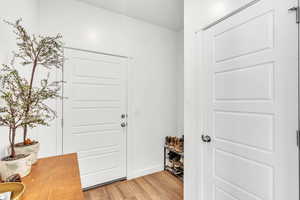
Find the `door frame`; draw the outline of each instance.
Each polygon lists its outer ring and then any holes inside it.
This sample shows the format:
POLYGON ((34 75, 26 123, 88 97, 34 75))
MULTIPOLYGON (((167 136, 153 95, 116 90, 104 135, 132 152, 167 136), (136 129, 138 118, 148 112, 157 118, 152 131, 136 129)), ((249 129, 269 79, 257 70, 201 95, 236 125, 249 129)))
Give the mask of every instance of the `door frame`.
MULTIPOLYGON (((300 106, 299 108, 300 104, 300 26, 298 22, 298 125, 297 136, 298 154, 298 167, 299 165, 298 175, 299 177, 298 176, 299 183, 298 181, 299 200, 300 200, 300 106)), ((297 4, 298 10, 298 14, 296 15, 299 15, 300 4, 300 0, 298 0, 298 6, 297 4)))
MULTIPOLYGON (((123 178, 127 179, 130 175, 130 170, 131 172, 133 167, 132 165, 133 149, 131 143, 133 140, 133 135, 132 126, 133 122, 132 117, 132 108, 131 104, 133 95, 132 96, 133 90, 131 78, 131 68, 134 58, 129 56, 125 56, 116 54, 106 53, 105 52, 89 50, 65 46, 63 50, 72 50, 77 51, 97 54, 107 56, 115 57, 125 59, 127 64, 127 95, 126 100, 128 117, 127 118, 127 123, 128 123, 126 131, 126 158, 126 177, 123 178)), ((65 87, 64 68, 63 66, 62 70, 57 70, 56 76, 58 81, 59 80, 63 81, 60 94, 64 98, 56 102, 57 114, 58 115, 57 122, 57 134, 56 147, 57 145, 56 151, 56 155, 63 155, 64 135, 64 101, 65 95, 64 91, 65 87)), ((119 180, 114 180, 109 182, 100 184, 93 187, 97 187, 101 185, 108 184, 119 180)))
MULTIPOLYGON (((239 13, 263 0, 253 0, 249 2, 218 19, 199 29, 194 32, 194 40, 196 45, 194 47, 195 51, 201 55, 199 57, 193 54, 196 67, 197 66, 203 66, 203 53, 204 49, 202 48, 203 40, 203 33, 208 29, 239 13)), ((201 143, 201 138, 197 136, 197 145, 196 143, 194 154, 200 155, 199 157, 193 154, 193 157, 197 158, 195 165, 199 170, 197 177, 202 177, 195 181, 198 186, 198 190, 195 195, 202 200, 204 200, 204 194, 203 196, 204 186, 204 163, 203 165, 204 159, 203 160, 204 152, 204 146, 202 142, 201 143)), ((298 145, 298 161, 299 165, 298 166, 299 170, 298 177, 299 175, 298 182, 299 200, 300 200, 300 25, 298 22, 298 120, 297 118, 298 124, 298 129, 295 134, 295 145, 298 145)), ((197 98, 198 104, 198 109, 195 111, 200 125, 197 126, 197 132, 201 134, 201 133, 205 132, 205 123, 208 121, 201 114, 203 110, 203 104, 201 96, 203 93, 203 77, 202 72, 201 74, 202 69, 197 68, 198 77, 196 80, 197 84, 200 85, 197 92, 198 92, 197 98)), ((300 0, 297 0, 298 4, 298 11, 300 14, 300 0)))

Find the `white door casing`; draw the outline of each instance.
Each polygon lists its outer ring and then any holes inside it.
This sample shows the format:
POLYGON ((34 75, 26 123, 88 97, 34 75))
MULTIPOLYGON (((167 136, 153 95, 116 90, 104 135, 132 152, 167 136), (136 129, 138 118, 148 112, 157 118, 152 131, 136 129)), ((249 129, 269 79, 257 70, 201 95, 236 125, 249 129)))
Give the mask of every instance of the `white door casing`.
POLYGON ((121 123, 127 123, 127 117, 121 118, 122 114, 127 114, 127 76, 128 64, 127 59, 76 50, 65 49, 65 54, 66 60, 64 68, 64 78, 65 82, 64 91, 65 98, 63 108, 64 117, 63 140, 63 154, 77 152, 78 154, 82 186, 85 188, 126 177, 126 141, 127 127, 121 127, 121 123))
POLYGON ((203 180, 204 200, 298 200, 298 151, 296 141, 296 131, 298 127, 298 52, 297 27, 294 13, 287 12, 289 8, 298 4, 295 0, 262 0, 202 32, 202 40, 203 62, 202 77, 204 85, 201 92, 201 98, 204 102, 205 120, 203 131, 203 135, 209 135, 213 140, 209 143, 200 142, 204 149, 203 180))

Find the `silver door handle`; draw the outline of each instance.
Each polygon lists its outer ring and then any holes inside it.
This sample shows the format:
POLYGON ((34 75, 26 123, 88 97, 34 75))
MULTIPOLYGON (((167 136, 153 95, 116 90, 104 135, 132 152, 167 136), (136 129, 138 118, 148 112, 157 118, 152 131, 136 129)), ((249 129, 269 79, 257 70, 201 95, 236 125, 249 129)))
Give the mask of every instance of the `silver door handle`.
POLYGON ((287 10, 290 12, 294 12, 292 11, 296 12, 296 23, 299 24, 300 22, 300 17, 299 8, 300 7, 297 6, 293 7, 287 10))
POLYGON ((206 143, 210 143, 211 141, 211 137, 208 135, 202 135, 201 137, 202 141, 206 143))
POLYGON ((127 124, 128 123, 124 122, 122 123, 121 124, 122 129, 123 128, 127 126, 127 124))

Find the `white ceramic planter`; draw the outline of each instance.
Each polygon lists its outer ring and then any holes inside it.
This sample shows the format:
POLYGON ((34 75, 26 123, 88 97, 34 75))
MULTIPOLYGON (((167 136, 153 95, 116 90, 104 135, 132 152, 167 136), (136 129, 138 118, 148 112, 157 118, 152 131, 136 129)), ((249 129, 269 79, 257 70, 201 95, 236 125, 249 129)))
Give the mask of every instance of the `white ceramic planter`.
POLYGON ((31 156, 33 155, 28 155, 27 157, 16 160, 10 161, 0 161, 0 170, 1 178, 4 180, 11 176, 12 175, 18 174, 22 177, 24 177, 28 175, 31 171, 31 156))
POLYGON ((32 155, 31 156, 31 163, 34 164, 37 162, 38 157, 38 153, 40 149, 40 144, 39 142, 37 143, 32 145, 24 146, 15 146, 15 150, 16 154, 32 155))

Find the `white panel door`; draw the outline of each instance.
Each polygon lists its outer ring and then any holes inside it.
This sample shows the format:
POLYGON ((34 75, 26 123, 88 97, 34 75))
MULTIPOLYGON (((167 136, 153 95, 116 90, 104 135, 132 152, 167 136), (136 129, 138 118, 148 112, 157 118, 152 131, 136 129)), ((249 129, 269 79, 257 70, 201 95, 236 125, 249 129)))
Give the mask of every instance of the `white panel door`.
POLYGON ((262 0, 203 32, 203 36, 204 74, 204 80, 206 90, 202 93, 202 98, 206 98, 205 104, 207 120, 202 134, 210 136, 211 142, 207 141, 208 137, 204 137, 201 142, 204 148, 204 200, 298 200, 298 153, 296 139, 298 105, 297 98, 298 91, 297 38, 297 26, 295 22, 295 13, 287 11, 290 6, 297 5, 297 1, 291 0, 262 0))
POLYGON ((64 89, 64 96, 68 98, 64 100, 64 126, 63 149, 64 153, 78 152, 81 179, 83 188, 89 187, 117 179, 126 177, 126 127, 121 127, 121 123, 126 123, 127 103, 127 63, 126 59, 74 50, 65 49, 66 60, 64 68, 64 80, 66 81, 64 89))

